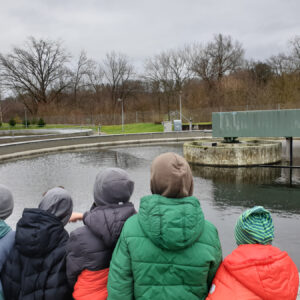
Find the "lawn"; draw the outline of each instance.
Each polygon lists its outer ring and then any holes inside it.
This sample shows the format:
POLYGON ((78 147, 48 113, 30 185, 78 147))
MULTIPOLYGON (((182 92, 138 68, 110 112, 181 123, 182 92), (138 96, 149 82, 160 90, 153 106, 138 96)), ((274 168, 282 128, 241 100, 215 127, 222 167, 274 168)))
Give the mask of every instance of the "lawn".
MULTIPOLYGON (((122 125, 105 125, 101 126, 101 132, 108 134, 136 133, 157 132, 163 132, 163 124, 147 123, 135 123, 131 124, 124 124, 124 131, 122 131, 122 125)), ((44 129, 65 128, 81 128, 92 129, 96 132, 98 132, 98 126, 84 126, 76 125, 54 124, 47 124, 43 127, 39 127, 38 125, 30 125, 27 129, 39 129, 46 128, 44 129)), ((13 127, 10 127, 7 123, 3 123, 0 130, 11 130, 26 129, 23 124, 17 124, 13 127)), ((192 123, 195 125, 208 125, 212 122, 204 122, 202 123, 192 123)))
MULTIPOLYGON (((124 132, 121 125, 115 125, 101 126, 101 132, 108 134, 112 134, 133 133, 158 132, 162 132, 164 127, 160 124, 148 123, 135 123, 131 124, 124 124, 124 132)), ((69 128, 80 128, 93 129, 96 133, 98 130, 98 126, 86 126, 74 125, 54 124, 46 124, 43 128, 36 125, 30 125, 27 129, 21 124, 17 124, 13 127, 10 127, 7 123, 3 123, 0 130, 7 130, 30 129, 40 129, 69 128)))
POLYGON ((131 133, 136 133, 155 132, 163 132, 163 125, 159 124, 149 123, 135 123, 131 124, 125 124, 124 127, 124 132, 122 131, 122 127, 123 126, 119 125, 101 126, 101 132, 103 132, 107 134, 112 134, 131 133))

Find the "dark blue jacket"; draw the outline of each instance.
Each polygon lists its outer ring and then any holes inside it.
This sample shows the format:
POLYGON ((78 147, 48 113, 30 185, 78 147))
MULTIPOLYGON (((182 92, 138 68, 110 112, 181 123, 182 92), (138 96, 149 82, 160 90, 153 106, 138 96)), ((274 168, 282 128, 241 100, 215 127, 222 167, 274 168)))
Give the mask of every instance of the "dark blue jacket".
POLYGON ((16 299, 29 300, 64 300, 71 299, 71 291, 68 285, 66 275, 66 255, 65 246, 68 240, 68 234, 65 230, 62 222, 55 216, 45 211, 38 209, 25 209, 22 217, 17 224, 16 232, 15 245, 2 269, 1 276, 5 298, 12 300, 16 299))

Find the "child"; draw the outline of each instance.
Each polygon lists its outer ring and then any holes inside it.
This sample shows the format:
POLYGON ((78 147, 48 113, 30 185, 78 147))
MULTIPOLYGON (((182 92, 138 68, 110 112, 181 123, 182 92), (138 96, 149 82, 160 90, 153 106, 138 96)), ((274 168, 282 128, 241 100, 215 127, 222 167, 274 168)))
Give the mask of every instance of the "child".
MULTIPOLYGON (((8 226, 4 220, 10 216, 13 210, 14 205, 12 193, 4 185, 0 185, 0 273, 3 266, 14 244, 15 236, 15 232, 8 226)), ((4 300, 2 285, 0 280, 0 300, 4 300)))
POLYGON ((247 210, 238 219, 235 229, 235 237, 238 247, 229 255, 225 258, 218 271, 214 280, 209 294, 206 300, 232 300, 236 299, 251 300, 262 300, 266 299, 279 300, 295 300, 297 296, 299 280, 297 268, 287 253, 271 245, 274 237, 274 228, 272 218, 269 212, 261 206, 257 206, 247 210))
MULTIPOLYGON (((134 185, 126 171, 118 168, 108 168, 98 174, 94 186, 94 203, 90 211, 83 215, 83 220, 85 225, 77 229, 71 233, 67 248, 67 275, 71 286, 74 287, 73 298, 77 300, 91 299, 98 300, 107 299, 107 280, 111 256, 120 234, 124 223, 129 217, 136 213, 133 204, 128 202, 133 192, 134 185)), ((78 218, 73 216, 72 220, 75 221, 82 218, 79 213, 74 215, 78 218)))
POLYGON ((108 284, 108 299, 113 300, 146 299, 173 300, 183 299, 194 300, 205 299, 212 281, 222 259, 221 247, 216 228, 205 219, 198 199, 192 196, 193 192, 193 177, 189 166, 184 158, 174 153, 165 153, 154 159, 151 168, 151 188, 152 194, 141 199, 139 213, 126 221, 111 261, 108 284))
POLYGON ((15 245, 4 265, 1 276, 5 298, 11 300, 40 300, 62 300, 71 299, 71 291, 68 285, 66 274, 66 253, 65 248, 68 238, 68 234, 64 228, 68 221, 72 213, 73 203, 70 194, 62 188, 57 187, 48 191, 44 196, 37 209, 31 209, 25 208, 23 212, 22 218, 18 221, 16 230, 15 245))

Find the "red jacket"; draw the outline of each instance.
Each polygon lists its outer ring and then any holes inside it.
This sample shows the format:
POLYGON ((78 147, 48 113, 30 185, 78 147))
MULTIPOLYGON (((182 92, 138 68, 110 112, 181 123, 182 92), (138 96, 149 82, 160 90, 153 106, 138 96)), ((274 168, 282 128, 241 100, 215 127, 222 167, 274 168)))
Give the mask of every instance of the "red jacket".
POLYGON ((74 287, 73 298, 76 300, 106 300, 107 296, 107 282, 108 278, 109 268, 98 271, 93 271, 85 270, 79 275, 76 283, 74 287))
POLYGON ((271 245, 248 244, 242 245, 235 249, 231 254, 226 257, 218 270, 214 279, 208 296, 205 300, 295 300, 297 296, 299 281, 299 274, 296 266, 287 253, 271 245))

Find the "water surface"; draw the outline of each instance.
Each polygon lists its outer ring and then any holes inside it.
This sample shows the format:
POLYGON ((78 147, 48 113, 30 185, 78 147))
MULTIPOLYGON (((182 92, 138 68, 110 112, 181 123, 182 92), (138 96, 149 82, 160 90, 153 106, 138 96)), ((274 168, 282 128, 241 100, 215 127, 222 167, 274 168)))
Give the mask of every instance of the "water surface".
MULTIPOLYGON (((288 252, 300 269, 300 237, 299 233, 300 221, 300 173, 296 168, 291 175, 288 169, 255 168, 221 168, 192 166, 195 184, 194 195, 199 199, 206 218, 208 220, 215 224, 219 232, 224 256, 230 253, 235 247, 233 231, 235 223, 239 215, 247 208, 256 205, 262 205, 272 211, 275 227, 275 239, 273 244, 288 252), (289 184, 292 177, 292 185, 289 184)), ((15 200, 15 206, 14 213, 7 221, 13 228, 21 215, 24 207, 37 207, 43 193, 53 186, 61 185, 71 192, 74 200, 74 210, 83 212, 88 210, 93 200, 92 190, 95 177, 100 170, 106 167, 118 167, 126 169, 135 182, 135 188, 132 201, 138 210, 140 197, 150 194, 150 164, 154 157, 164 152, 172 151, 182 155, 182 143, 156 146, 140 146, 78 152, 74 152, 45 155, 41 157, 0 164, 0 182, 8 186, 13 192, 15 200)), ((300 143, 296 142, 294 152, 296 164, 300 165, 300 143)), ((80 224, 68 224, 66 229, 71 230, 80 224)))

